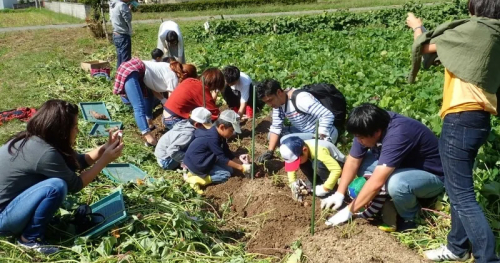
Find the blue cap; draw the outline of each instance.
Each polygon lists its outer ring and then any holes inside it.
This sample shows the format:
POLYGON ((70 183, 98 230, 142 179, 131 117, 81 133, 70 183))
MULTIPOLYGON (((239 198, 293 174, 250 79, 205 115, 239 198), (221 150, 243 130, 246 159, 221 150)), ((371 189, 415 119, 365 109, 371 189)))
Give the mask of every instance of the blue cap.
POLYGON ((295 171, 299 168, 300 164, 300 156, 302 155, 303 147, 305 143, 301 138, 294 136, 287 138, 281 143, 280 149, 280 153, 282 157, 285 161, 285 172, 295 171))

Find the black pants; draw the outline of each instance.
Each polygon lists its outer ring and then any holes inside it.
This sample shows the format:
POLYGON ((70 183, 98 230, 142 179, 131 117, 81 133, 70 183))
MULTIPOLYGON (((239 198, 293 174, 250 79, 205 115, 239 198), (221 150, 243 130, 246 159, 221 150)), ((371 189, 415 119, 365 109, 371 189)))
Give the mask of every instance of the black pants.
MULTIPOLYGON (((231 87, 227 86, 223 89, 222 95, 227 104, 229 108, 240 107, 241 92, 240 91, 231 89, 231 87)), ((251 84, 250 83, 249 98, 246 104, 252 107, 253 103, 253 85, 251 84)))
MULTIPOLYGON (((314 168, 313 167, 314 161, 309 160, 303 164, 299 165, 301 170, 307 178, 309 182, 305 183, 311 186, 312 186, 314 172, 314 168)), ((317 185, 324 184, 328 178, 330 174, 330 172, 327 168, 322 162, 318 160, 317 179, 317 185)))

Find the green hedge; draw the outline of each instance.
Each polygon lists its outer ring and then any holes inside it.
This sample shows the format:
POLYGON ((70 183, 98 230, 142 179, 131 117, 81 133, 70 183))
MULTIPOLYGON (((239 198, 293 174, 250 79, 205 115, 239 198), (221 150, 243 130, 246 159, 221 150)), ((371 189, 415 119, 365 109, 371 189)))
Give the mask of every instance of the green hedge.
POLYGON ((405 20, 408 12, 413 12, 424 19, 426 27, 432 28, 450 18, 456 19, 463 18, 468 16, 467 4, 465 0, 456 0, 453 2, 429 6, 425 6, 421 4, 409 3, 405 4, 402 8, 388 9, 366 12, 353 12, 341 11, 314 16, 288 17, 281 16, 266 20, 262 20, 256 21, 251 19, 245 20, 218 20, 210 21, 210 30, 207 32, 202 26, 190 36, 199 41, 203 41, 209 36, 221 38, 227 37, 231 38, 249 35, 262 35, 313 32, 319 30, 333 30, 338 31, 347 30, 352 27, 369 26, 385 26, 406 28, 405 20))
POLYGON ((306 3, 316 3, 318 0, 203 0, 205 1, 199 0, 201 1, 196 1, 186 2, 174 4, 165 4, 143 5, 138 6, 138 12, 163 12, 186 11, 199 11, 204 10, 219 9, 236 8, 244 6, 257 6, 269 4, 275 4, 288 5, 306 3))

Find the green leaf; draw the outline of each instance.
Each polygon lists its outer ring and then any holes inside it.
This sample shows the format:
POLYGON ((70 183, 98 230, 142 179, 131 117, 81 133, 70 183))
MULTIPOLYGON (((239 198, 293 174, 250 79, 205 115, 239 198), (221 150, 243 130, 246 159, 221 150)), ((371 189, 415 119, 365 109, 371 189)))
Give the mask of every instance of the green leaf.
POLYGON ((294 253, 288 258, 287 263, 299 263, 301 262, 302 254, 302 250, 300 249, 296 249, 294 253))
POLYGON ((500 183, 495 181, 491 182, 490 182, 484 185, 483 186, 480 191, 482 195, 483 195, 486 197, 500 197, 500 183))
POLYGON ((111 255, 112 250, 114 246, 117 242, 117 239, 114 237, 105 237, 96 250, 101 256, 105 257, 111 255))

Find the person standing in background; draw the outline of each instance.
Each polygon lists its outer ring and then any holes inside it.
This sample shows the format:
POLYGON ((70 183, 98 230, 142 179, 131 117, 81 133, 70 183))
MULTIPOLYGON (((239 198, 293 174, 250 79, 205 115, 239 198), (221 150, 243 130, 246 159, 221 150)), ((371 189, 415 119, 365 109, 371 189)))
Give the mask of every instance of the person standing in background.
POLYGON ((116 68, 118 69, 122 63, 131 60, 131 52, 132 18, 132 14, 128 4, 129 4, 130 0, 110 0, 110 19, 112 24, 113 30, 113 42, 116 48, 117 56, 117 63, 116 68))

